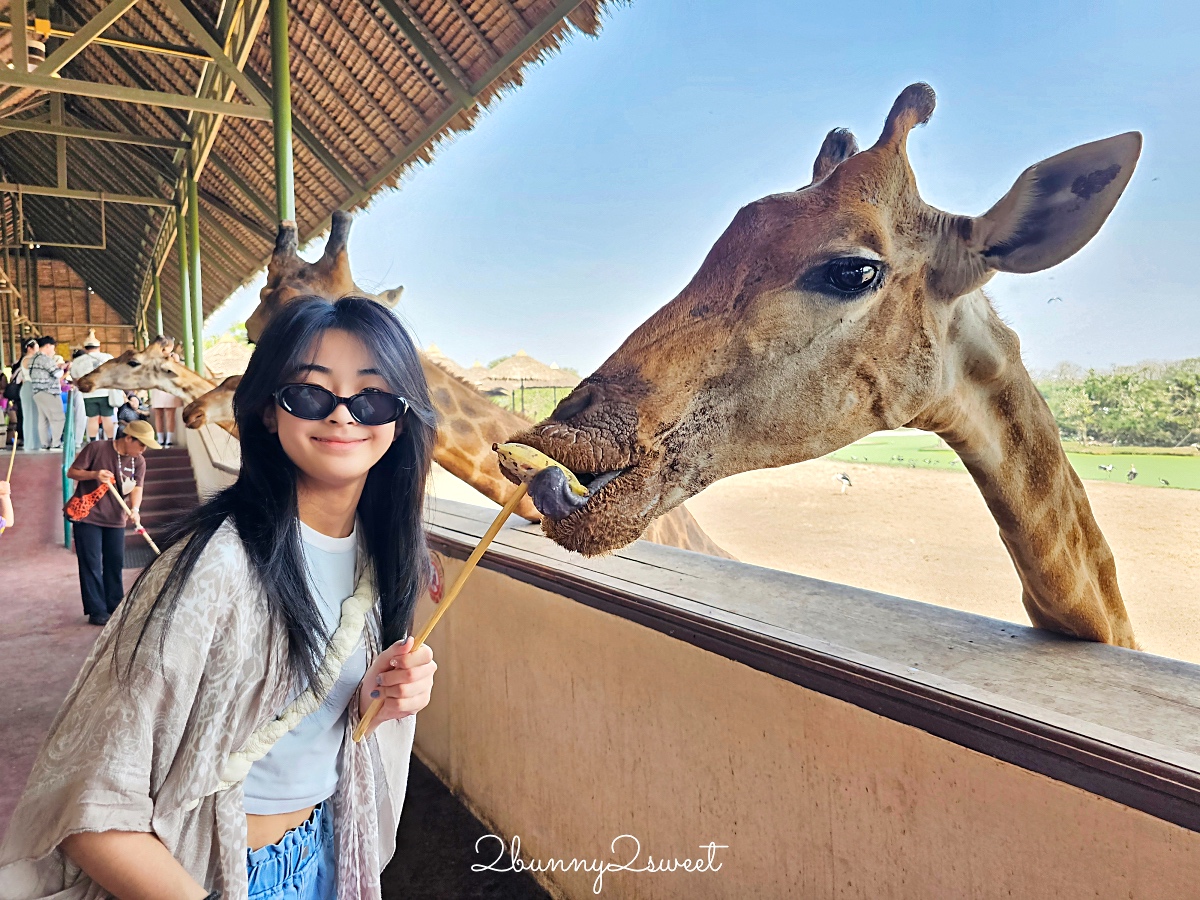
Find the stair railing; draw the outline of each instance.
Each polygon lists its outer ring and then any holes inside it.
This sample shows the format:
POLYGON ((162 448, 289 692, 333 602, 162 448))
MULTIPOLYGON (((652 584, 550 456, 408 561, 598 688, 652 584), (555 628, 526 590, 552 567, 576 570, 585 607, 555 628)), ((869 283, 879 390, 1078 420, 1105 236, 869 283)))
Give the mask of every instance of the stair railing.
MULTIPOLYGON (((73 386, 68 393, 64 431, 62 437, 62 455, 61 472, 63 499, 64 508, 70 499, 74 489, 72 482, 67 473, 76 454, 75 425, 74 405, 76 401, 76 390, 73 386)), ((64 512, 63 516, 64 526, 64 547, 70 549, 71 545, 72 531, 71 521, 64 512)))

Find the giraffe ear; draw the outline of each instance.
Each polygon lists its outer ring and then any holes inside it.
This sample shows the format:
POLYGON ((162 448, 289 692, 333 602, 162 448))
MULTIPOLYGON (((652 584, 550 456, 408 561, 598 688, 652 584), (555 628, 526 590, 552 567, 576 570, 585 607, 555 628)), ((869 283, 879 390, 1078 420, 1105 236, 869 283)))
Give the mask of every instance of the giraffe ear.
POLYGON ((830 131, 825 138, 813 166, 813 174, 811 184, 815 184, 828 176, 841 162, 857 153, 859 149, 855 136, 847 129, 837 128, 830 131))
POLYGON ((379 297, 379 302, 385 307, 389 309, 395 309, 399 302, 404 290, 404 286, 402 285, 395 288, 384 291, 379 297))
POLYGON ((1141 152, 1142 134, 1131 132, 1076 147, 1038 163, 1025 170, 1007 194, 988 213, 972 221, 971 248, 981 253, 990 267, 999 271, 1025 273, 1044 270, 1072 256, 1094 237, 1108 217, 1129 181, 1141 152))
POLYGON ((1075 254, 1093 238, 1112 211, 1130 179, 1141 152, 1142 136, 1137 132, 1131 132, 1085 144, 1049 158, 1026 169, 1003 198, 982 216, 952 219, 956 233, 952 247, 943 247, 942 259, 934 265, 939 291, 957 297, 983 285, 995 272, 1030 273, 1050 268, 1075 254))

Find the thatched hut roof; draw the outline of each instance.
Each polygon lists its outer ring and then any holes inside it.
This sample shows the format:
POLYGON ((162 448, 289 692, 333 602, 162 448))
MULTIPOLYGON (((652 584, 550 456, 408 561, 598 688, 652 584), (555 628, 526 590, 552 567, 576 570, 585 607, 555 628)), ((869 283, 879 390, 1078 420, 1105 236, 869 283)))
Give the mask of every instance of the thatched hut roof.
POLYGON ((430 344, 428 348, 424 351, 425 355, 441 368, 459 378, 466 378, 466 371, 452 359, 444 354, 436 344, 430 344))
POLYGON ((464 379, 478 387, 484 383, 490 375, 490 370, 479 360, 475 360, 471 367, 466 370, 463 374, 464 379))
POLYGON ((204 352, 204 361, 209 377, 219 381, 229 376, 244 374, 254 349, 246 343, 229 338, 222 338, 204 352))
POLYGON ((510 389, 522 384, 526 387, 572 387, 578 383, 580 379, 572 373, 544 363, 530 356, 523 350, 518 350, 516 354, 496 364, 488 372, 485 383, 502 385, 510 389))
MULTIPOLYGON (((146 316, 154 273, 161 270, 165 331, 182 334, 177 260, 173 248, 182 174, 190 155, 198 169, 203 305, 205 315, 267 264, 276 230, 272 124, 251 95, 218 72, 207 46, 223 47, 249 87, 269 99, 272 76, 267 0, 140 0, 58 71, 64 99, 60 125, 43 87, 0 88, 0 178, 11 190, 0 194, 0 222, 7 238, 41 242, 43 255, 64 259, 130 324, 146 316), (69 190, 104 193, 104 251, 83 246, 102 242, 99 201, 16 193, 11 187, 56 185, 56 131, 64 127, 109 133, 109 139, 68 140, 69 190), (236 115, 98 98, 85 83, 113 91, 165 92, 190 101, 242 104, 236 115), (113 133, 158 142, 139 145, 112 141, 113 133), (113 195, 150 199, 158 204, 116 202, 113 195)), ((288 0, 296 212, 302 242, 326 231, 332 211, 364 208, 379 190, 395 186, 415 164, 429 161, 444 139, 472 127, 480 111, 522 83, 523 70, 557 51, 573 30, 596 34, 600 12, 611 0, 288 0)), ((109 5, 107 0, 58 0, 51 7, 50 54, 109 5)), ((11 29, 0 29, 0 66, 12 58, 11 29)))

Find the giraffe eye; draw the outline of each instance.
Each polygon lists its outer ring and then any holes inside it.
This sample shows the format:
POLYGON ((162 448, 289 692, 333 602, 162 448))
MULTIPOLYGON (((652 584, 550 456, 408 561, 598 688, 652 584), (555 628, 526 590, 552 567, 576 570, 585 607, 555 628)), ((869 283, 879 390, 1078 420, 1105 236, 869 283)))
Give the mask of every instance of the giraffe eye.
POLYGON ((835 259, 825 263, 810 271, 802 277, 800 286, 806 289, 843 298, 851 298, 862 294, 879 284, 883 270, 883 264, 876 260, 854 257, 835 259))
POLYGON ((134 368, 138 367, 142 364, 139 361, 132 359, 127 362, 127 366, 134 368))

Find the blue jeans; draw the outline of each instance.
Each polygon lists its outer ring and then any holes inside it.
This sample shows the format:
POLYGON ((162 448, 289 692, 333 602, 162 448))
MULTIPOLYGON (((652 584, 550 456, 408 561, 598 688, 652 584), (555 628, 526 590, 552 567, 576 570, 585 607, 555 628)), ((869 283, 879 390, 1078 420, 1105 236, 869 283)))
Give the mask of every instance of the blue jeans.
POLYGON ((324 803, 317 806, 306 823, 289 831, 278 843, 247 852, 248 886, 249 900, 336 900, 336 869, 332 810, 324 803))

